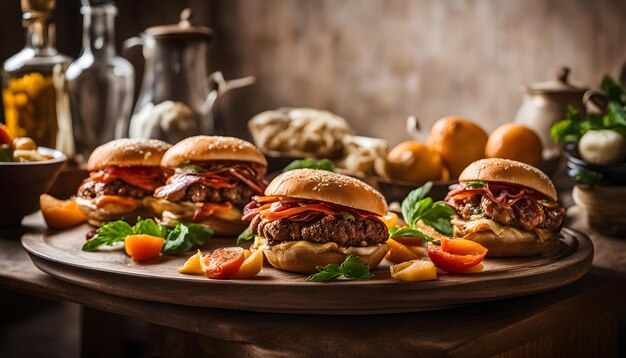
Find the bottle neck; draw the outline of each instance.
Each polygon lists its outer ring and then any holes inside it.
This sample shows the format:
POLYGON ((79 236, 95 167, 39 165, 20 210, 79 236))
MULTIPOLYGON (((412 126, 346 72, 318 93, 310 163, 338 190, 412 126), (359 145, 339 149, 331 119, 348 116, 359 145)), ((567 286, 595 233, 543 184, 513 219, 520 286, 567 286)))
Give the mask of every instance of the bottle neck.
POLYGON ((54 26, 45 16, 40 18, 35 18, 25 19, 24 21, 26 29, 26 47, 33 49, 37 54, 53 55, 57 53, 54 42, 55 32, 54 26))
POLYGON ((96 57, 114 56, 116 53, 115 49, 114 28, 114 20, 117 13, 117 9, 114 5, 109 4, 97 6, 83 6, 80 12, 84 15, 83 28, 83 51, 92 53, 96 57))

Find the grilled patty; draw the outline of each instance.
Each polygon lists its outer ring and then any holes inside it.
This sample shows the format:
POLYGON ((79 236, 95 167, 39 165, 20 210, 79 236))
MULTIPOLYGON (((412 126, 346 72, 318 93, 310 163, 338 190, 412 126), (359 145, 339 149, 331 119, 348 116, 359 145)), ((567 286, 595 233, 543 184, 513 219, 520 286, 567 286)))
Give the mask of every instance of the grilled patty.
POLYGON ((114 180, 114 181, 107 183, 96 182, 92 180, 85 180, 79 188, 77 194, 79 197, 92 199, 102 195, 113 195, 126 196, 141 199, 148 196, 152 196, 152 192, 147 191, 118 179, 114 180))
POLYGON ((456 207, 456 211, 462 218, 467 220, 476 215, 482 215, 500 224, 514 226, 529 230, 536 228, 550 230, 556 230, 560 228, 562 224, 565 210, 559 207, 553 208, 548 208, 529 198, 522 198, 510 207, 506 207, 499 204, 490 199, 486 196, 475 195, 466 199, 456 207))
POLYGON ((328 215, 318 219, 304 222, 292 221, 288 219, 282 219, 271 221, 263 219, 259 224, 258 229, 258 233, 267 239, 268 244, 271 246, 286 241, 292 241, 303 240, 315 243, 321 243, 334 242, 342 246, 355 246, 359 247, 368 246, 384 243, 389 237, 386 226, 378 220, 374 219, 369 219, 349 221, 328 215))
POLYGON ((255 194, 253 190, 243 183, 239 183, 235 186, 231 188, 214 188, 198 183, 194 183, 179 190, 171 191, 165 193, 161 195, 154 195, 160 198, 173 202, 185 201, 198 202, 207 202, 220 203, 229 202, 237 207, 242 208, 249 203, 251 199, 255 194))

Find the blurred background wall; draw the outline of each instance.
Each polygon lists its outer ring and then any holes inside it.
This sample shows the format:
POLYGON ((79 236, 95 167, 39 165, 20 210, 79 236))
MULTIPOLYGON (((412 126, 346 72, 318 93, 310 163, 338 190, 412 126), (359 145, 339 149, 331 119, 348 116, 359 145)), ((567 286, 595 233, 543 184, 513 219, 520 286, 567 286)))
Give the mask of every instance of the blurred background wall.
MULTIPOLYGON (((427 129, 442 115, 457 114, 476 121, 488 130, 512 120, 521 102, 524 84, 553 79, 558 66, 567 65, 572 69, 571 79, 580 85, 597 87, 605 72, 617 76, 626 58, 626 0, 396 0, 392 1, 378 0, 192 0, 178 1, 156 0, 118 0, 117 44, 150 26, 177 22, 180 9, 193 7, 195 23, 211 26, 217 34, 210 55, 212 69, 221 69, 227 78, 254 75, 258 78, 254 86, 231 93, 220 105, 236 135, 246 136, 245 123, 250 117, 261 111, 282 106, 306 106, 330 110, 348 119, 358 134, 387 138, 393 144, 408 138, 404 130, 406 116, 415 114, 427 129)), ((57 45, 62 52, 75 57, 80 53, 82 24, 79 0, 57 0, 57 45)), ((24 45, 19 0, 3 0, 0 4, 0 59, 4 60, 24 45)), ((136 50, 128 56, 141 73, 140 52, 136 50)))

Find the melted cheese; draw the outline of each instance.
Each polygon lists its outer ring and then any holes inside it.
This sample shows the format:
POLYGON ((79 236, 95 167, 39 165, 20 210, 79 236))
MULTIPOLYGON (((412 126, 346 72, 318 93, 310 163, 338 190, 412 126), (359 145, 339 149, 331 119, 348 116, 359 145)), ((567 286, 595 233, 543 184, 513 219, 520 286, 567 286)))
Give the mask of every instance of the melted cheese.
MULTIPOLYGON (((194 216, 195 212, 198 208, 193 202, 180 202, 176 203, 161 199, 151 198, 143 203, 152 207, 155 212, 162 213, 170 218, 175 220, 190 221, 194 216)), ((210 215, 218 218, 231 221, 241 219, 242 213, 239 209, 233 206, 233 207, 226 209, 217 209, 210 215)))
POLYGON ((543 229, 534 229, 530 231, 515 227, 506 225, 502 225, 492 220, 484 218, 483 219, 466 221, 457 217, 452 220, 452 224, 454 225, 454 235, 462 238, 476 232, 485 231, 491 231, 503 240, 506 241, 513 241, 517 242, 522 241, 533 241, 537 239, 542 242, 548 240, 554 236, 554 232, 543 229))
POLYGON ((332 242, 321 244, 313 243, 302 240, 297 241, 288 241, 269 247, 269 250, 284 250, 292 248, 302 248, 315 254, 317 254, 329 251, 335 251, 343 253, 347 255, 352 254, 360 256, 367 256, 375 252, 379 249, 380 245, 361 247, 344 247, 332 242))

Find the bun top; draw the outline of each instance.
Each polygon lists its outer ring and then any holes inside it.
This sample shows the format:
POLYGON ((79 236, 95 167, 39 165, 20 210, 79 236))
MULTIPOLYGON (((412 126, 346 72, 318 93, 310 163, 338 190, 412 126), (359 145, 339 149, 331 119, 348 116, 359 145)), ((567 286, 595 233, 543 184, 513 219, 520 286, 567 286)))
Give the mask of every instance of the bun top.
POLYGON ((459 182, 478 180, 498 182, 520 185, 533 189, 545 195, 552 200, 557 201, 557 193, 553 184, 547 175, 540 170, 530 165, 513 160, 497 158, 481 159, 470 164, 459 176, 459 182))
POLYGON ((167 168, 174 169, 180 165, 191 162, 222 160, 227 160, 251 162, 267 166, 267 162, 264 155, 252 144, 244 140, 232 137, 214 136, 207 136, 201 135, 184 139, 173 146, 163 157, 161 162, 161 166, 167 168))
POLYGON ((295 198, 323 201, 356 209, 363 210, 382 216, 388 213, 388 206, 383 196, 373 188, 365 183, 355 178, 323 170, 313 169, 298 169, 283 173, 274 179, 265 190, 265 196, 277 195, 295 198))
POLYGON ((122 166, 126 167, 135 166, 141 166, 158 167, 165 152, 172 147, 170 144, 156 139, 128 138, 123 138, 111 141, 100 146, 95 149, 90 156, 87 165, 87 169, 91 171, 103 169, 108 166, 122 166))

